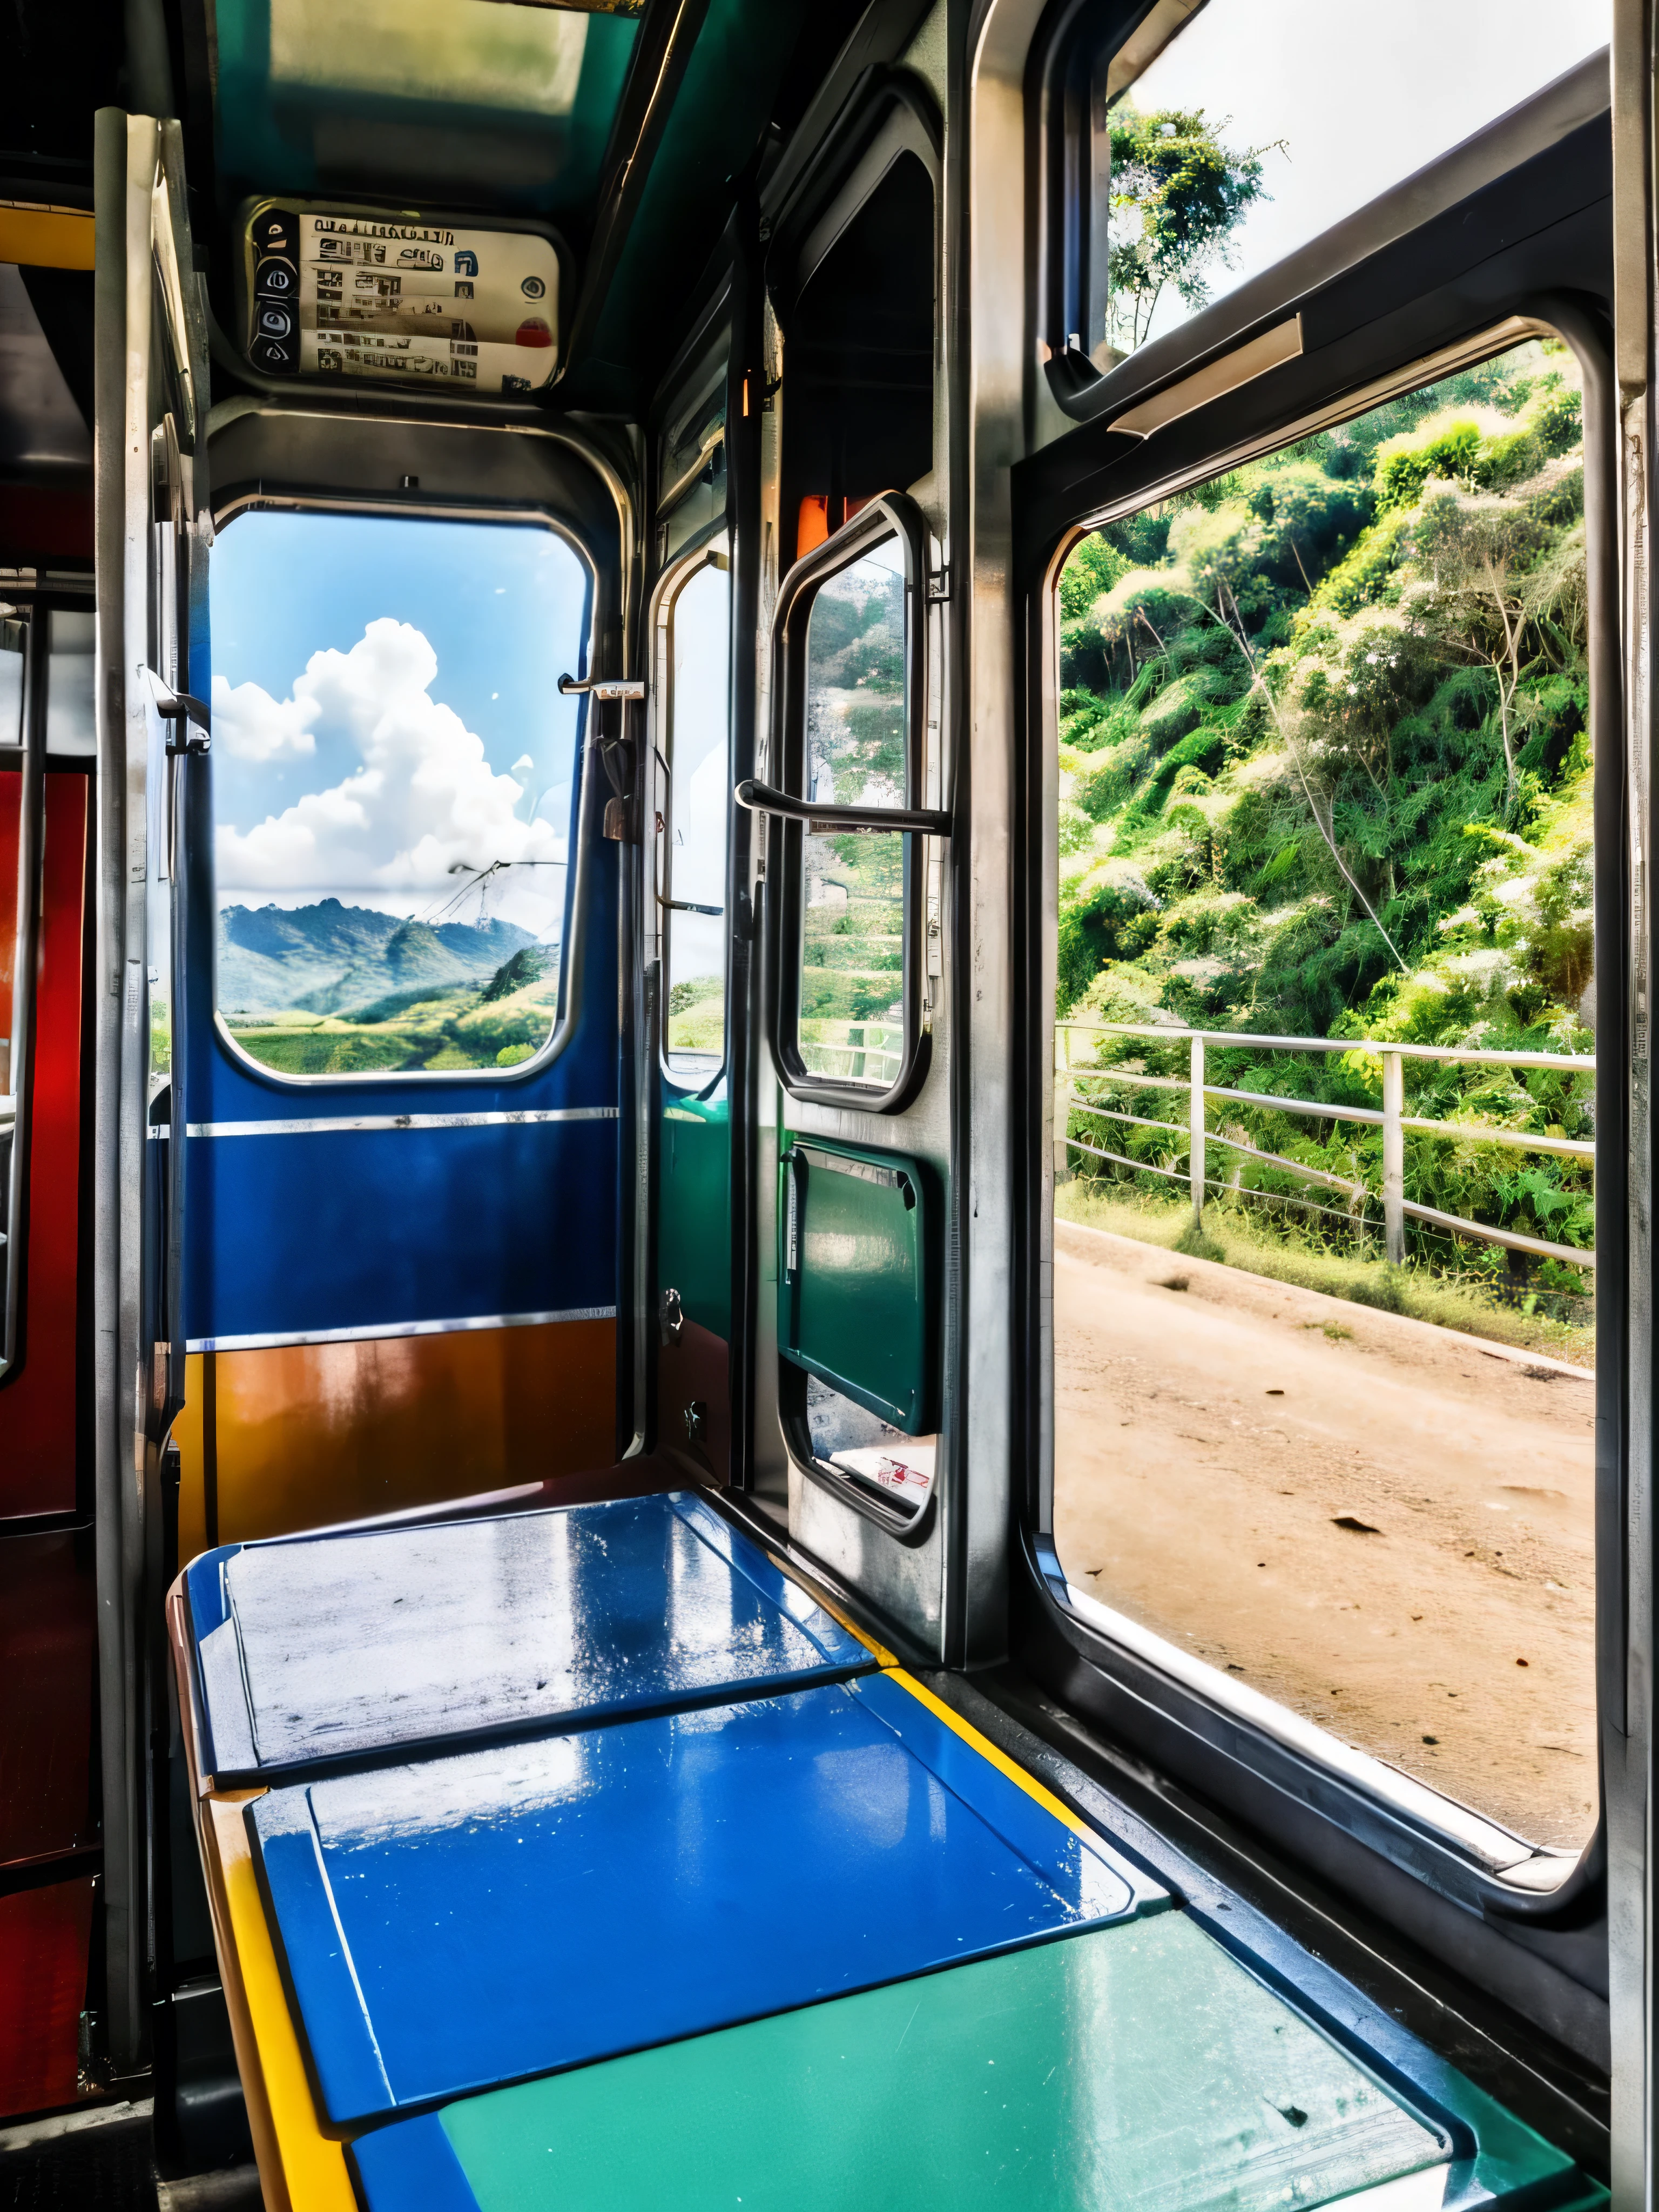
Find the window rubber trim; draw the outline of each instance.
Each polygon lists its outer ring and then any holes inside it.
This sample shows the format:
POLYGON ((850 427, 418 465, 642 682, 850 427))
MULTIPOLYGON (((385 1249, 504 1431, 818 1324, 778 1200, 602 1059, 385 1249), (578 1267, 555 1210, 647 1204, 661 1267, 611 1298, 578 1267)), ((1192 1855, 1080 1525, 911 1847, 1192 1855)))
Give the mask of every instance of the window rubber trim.
MULTIPOLYGON (((593 847, 599 837, 605 783, 594 755, 605 738, 594 728, 594 702, 585 695, 580 701, 573 763, 574 791, 568 836, 574 849, 561 946, 561 975, 554 1024, 546 1040, 530 1059, 508 1068, 367 1071, 339 1075, 284 1073, 258 1061, 237 1042, 221 1012, 218 994, 216 927, 212 997, 214 1035, 220 1048, 239 1069, 271 1087, 338 1091, 404 1084, 515 1085, 539 1075, 568 1049, 580 1024, 593 847)), ((602 653, 604 597, 598 565, 580 537, 558 518, 541 509, 339 496, 311 496, 262 490, 237 495, 213 513, 216 537, 235 519, 248 512, 296 512, 521 526, 549 530, 571 550, 586 577, 586 631, 578 672, 584 677, 597 670, 602 653)), ((210 859, 207 865, 216 902, 218 885, 210 859)))

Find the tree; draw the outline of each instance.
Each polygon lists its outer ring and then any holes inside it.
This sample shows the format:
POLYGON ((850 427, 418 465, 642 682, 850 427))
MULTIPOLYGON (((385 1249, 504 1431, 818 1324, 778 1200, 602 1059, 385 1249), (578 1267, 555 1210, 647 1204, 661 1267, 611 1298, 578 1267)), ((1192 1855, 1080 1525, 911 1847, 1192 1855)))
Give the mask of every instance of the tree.
POLYGON ((1261 157, 1270 147, 1237 151, 1224 147, 1202 111, 1160 111, 1143 117, 1126 102, 1113 111, 1110 132, 1111 178, 1108 248, 1109 339, 1127 352, 1143 343, 1164 287, 1171 284, 1189 309, 1201 307, 1209 297, 1206 272, 1228 261, 1230 238, 1249 205, 1265 196, 1261 157))
POLYGON ((1505 815, 1513 813, 1518 787, 1514 708, 1517 690, 1534 657, 1526 654, 1538 609, 1531 572, 1550 534, 1527 506, 1499 497, 1470 495, 1449 484, 1443 491, 1431 489, 1414 535, 1413 550, 1424 580, 1410 609, 1419 626, 1453 657, 1465 657, 1490 670, 1495 683, 1506 779, 1505 815))

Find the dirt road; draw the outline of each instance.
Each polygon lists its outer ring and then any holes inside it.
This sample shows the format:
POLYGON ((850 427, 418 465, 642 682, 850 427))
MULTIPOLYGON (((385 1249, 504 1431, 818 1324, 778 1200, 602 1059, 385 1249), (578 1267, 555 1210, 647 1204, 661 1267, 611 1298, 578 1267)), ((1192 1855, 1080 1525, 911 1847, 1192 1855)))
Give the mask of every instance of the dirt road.
POLYGON ((1577 1850, 1595 1824, 1593 1382, 1423 1324, 1060 1220, 1055 1223, 1056 1543, 1069 1579, 1159 1634, 1540 1844, 1577 1850))

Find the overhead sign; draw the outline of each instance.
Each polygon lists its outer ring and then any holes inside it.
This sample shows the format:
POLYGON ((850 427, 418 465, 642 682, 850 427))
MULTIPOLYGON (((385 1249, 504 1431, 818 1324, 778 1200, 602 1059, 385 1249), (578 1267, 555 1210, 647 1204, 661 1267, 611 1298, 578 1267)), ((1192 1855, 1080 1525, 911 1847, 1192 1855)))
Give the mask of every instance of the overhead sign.
POLYGON ((253 368, 274 376, 362 377, 446 387, 483 396, 527 394, 549 383, 558 359, 560 259, 553 241, 537 233, 477 230, 359 210, 270 201, 256 204, 247 216, 246 236, 246 356, 253 368))

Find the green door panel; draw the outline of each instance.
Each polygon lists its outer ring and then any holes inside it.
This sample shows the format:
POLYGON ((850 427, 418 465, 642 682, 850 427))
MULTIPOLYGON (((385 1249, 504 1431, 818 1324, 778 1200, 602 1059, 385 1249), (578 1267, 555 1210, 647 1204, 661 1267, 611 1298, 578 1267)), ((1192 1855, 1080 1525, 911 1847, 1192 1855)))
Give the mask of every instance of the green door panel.
POLYGON ((784 1356, 907 1435, 926 1434, 936 1427, 929 1213, 925 1168, 907 1156, 796 1137, 781 1162, 779 1339, 784 1356))
POLYGON ((712 1100, 678 1099, 664 1108, 659 1130, 659 1189, 657 1273, 659 1289, 678 1291, 685 1316, 725 1341, 730 1342, 731 1266, 730 1186, 731 1135, 728 1102, 723 1094, 712 1100))
POLYGON ((1567 2160, 1455 2075, 1477 2155, 1404 2106, 1179 1912, 1015 1953, 467 2100, 445 2110, 441 2121, 483 2212, 1273 2212, 1311 2207, 1415 2172, 1398 2212, 1476 2203, 1524 2188, 1534 2206, 1602 2202, 1567 2160))

